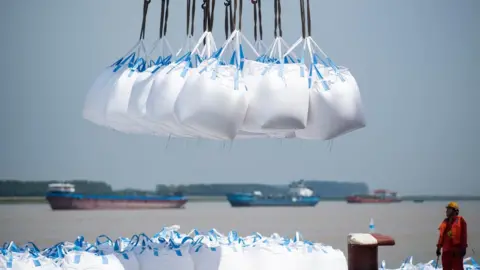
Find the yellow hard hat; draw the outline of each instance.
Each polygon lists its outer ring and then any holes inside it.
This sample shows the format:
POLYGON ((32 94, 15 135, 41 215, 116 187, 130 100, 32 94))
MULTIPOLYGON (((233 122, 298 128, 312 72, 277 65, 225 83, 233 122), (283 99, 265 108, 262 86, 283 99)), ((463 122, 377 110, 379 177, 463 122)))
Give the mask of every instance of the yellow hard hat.
POLYGON ((459 210, 459 206, 458 203, 454 202, 450 202, 446 207, 447 208, 451 208, 455 210, 459 210))

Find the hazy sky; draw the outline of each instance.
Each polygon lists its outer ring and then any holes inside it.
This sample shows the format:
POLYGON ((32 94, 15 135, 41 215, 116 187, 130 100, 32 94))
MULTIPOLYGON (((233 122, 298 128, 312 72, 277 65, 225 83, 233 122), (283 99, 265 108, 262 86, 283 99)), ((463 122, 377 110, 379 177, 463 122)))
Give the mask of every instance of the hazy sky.
MULTIPOLYGON (((300 178, 367 182, 371 188, 387 188, 410 194, 444 194, 449 193, 480 194, 480 119, 480 90, 478 86, 480 54, 480 0, 312 0, 312 36, 337 64, 349 67, 359 83, 367 119, 367 127, 334 140, 331 152, 327 141, 269 140, 236 141, 231 150, 223 149, 221 143, 204 141, 198 143, 173 140, 165 150, 166 139, 148 136, 127 135, 94 125, 82 118, 82 109, 88 89, 104 67, 126 52, 138 39, 143 5, 141 0, 21 0, 3 0, 0 4, 0 48, 3 52, 0 76, 0 178, 25 180, 80 179, 104 180, 116 187, 154 188, 157 183, 242 182, 285 183, 300 178)), ((185 39, 185 0, 171 0, 168 40, 178 48, 185 39)), ((301 35, 298 0, 282 0, 284 39, 291 43, 301 35)), ((161 0, 152 0, 147 21, 147 40, 157 39, 161 0)), ((273 0, 263 0, 264 40, 268 45, 273 39, 273 0)), ((214 34, 218 44, 224 41, 223 24, 223 1, 217 0, 214 34)), ((243 33, 253 40, 252 5, 245 0, 243 33)), ((201 33, 201 12, 197 10, 197 34, 201 33)), ((198 9, 202 0, 196 0, 198 9)))

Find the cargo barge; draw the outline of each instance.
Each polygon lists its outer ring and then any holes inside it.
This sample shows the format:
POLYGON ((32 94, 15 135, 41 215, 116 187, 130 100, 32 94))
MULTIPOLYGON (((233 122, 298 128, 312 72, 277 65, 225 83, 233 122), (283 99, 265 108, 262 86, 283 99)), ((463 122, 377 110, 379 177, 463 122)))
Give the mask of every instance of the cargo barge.
POLYGON ((46 195, 46 199, 50 205, 52 210, 84 210, 107 209, 156 209, 179 208, 183 208, 188 201, 186 197, 182 196, 150 196, 124 195, 92 195, 77 193, 75 191, 75 186, 67 183, 53 183, 48 186, 48 190, 46 195))
POLYGON ((354 195, 346 197, 347 204, 348 203, 397 203, 402 201, 401 199, 397 197, 397 193, 385 190, 381 189, 383 190, 375 190, 373 194, 359 195, 354 195))

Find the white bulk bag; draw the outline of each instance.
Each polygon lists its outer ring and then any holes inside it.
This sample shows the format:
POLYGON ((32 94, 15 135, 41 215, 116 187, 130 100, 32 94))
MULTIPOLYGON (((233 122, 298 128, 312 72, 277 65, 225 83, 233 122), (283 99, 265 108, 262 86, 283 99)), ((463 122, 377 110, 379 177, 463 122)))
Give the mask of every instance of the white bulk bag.
POLYGON ((160 82, 166 74, 166 70, 164 66, 154 65, 156 66, 149 67, 146 71, 141 73, 137 76, 136 80, 133 85, 131 95, 128 106, 128 113, 129 117, 139 125, 145 128, 146 132, 159 135, 168 135, 168 133, 158 125, 151 121, 147 117, 147 101, 152 89, 153 83, 158 79, 160 82))
POLYGON ((110 242, 112 240, 101 243, 97 243, 96 247, 100 252, 101 255, 108 255, 113 254, 120 262, 123 266, 125 270, 139 270, 140 266, 135 254, 133 251, 133 247, 138 243, 138 236, 136 236, 136 239, 132 241, 126 238, 120 238, 115 241, 115 243, 110 242))
POLYGON ((144 71, 140 73, 133 85, 128 107, 128 115, 139 125, 145 128, 146 133, 161 136, 169 136, 168 131, 160 126, 149 120, 147 116, 146 106, 153 84, 155 80, 162 80, 168 70, 164 68, 169 65, 171 59, 174 54, 168 41, 164 36, 156 41, 149 55, 152 56, 158 50, 163 57, 159 57, 156 63, 144 71))
POLYGON ((123 270, 125 269, 117 257, 112 254, 102 255, 97 254, 85 251, 77 250, 73 250, 65 254, 63 260, 62 268, 66 270, 115 270, 123 270))
MULTIPOLYGON (((245 94, 247 99, 247 103, 250 103, 250 100, 254 92, 254 89, 261 80, 261 76, 258 75, 268 66, 267 64, 255 61, 249 60, 245 60, 244 63, 243 73, 244 77, 244 82, 246 86, 246 90, 245 94)), ((240 130, 236 135, 235 139, 242 139, 265 138, 269 138, 268 134, 264 133, 255 132, 251 132, 240 130)))
POLYGON ((174 109, 175 115, 182 125, 186 126, 208 137, 223 140, 230 140, 234 139, 242 124, 248 105, 246 94, 246 88, 243 79, 240 74, 241 64, 244 58, 240 43, 242 35, 238 30, 234 30, 230 36, 224 44, 219 54, 214 57, 204 68, 199 68, 199 76, 189 78, 187 82, 179 95, 174 109), (236 43, 235 51, 236 65, 222 65, 220 60, 227 47, 234 39, 236 43))
POLYGON ((188 77, 192 74, 196 72, 196 68, 188 68, 189 62, 181 62, 179 63, 173 63, 163 69, 166 71, 156 75, 157 77, 154 81, 151 88, 150 94, 147 100, 146 106, 147 118, 160 128, 157 129, 166 131, 173 136, 192 137, 193 134, 186 129, 179 123, 175 117, 174 110, 175 103, 188 77))
POLYGON ((281 239, 275 239, 270 237, 265 239, 250 246, 245 247, 244 250, 245 261, 250 265, 250 269, 275 270, 285 270, 296 269, 299 267, 298 260, 295 260, 295 252, 279 241, 281 239))
POLYGON ((156 270, 160 269, 183 270, 194 270, 194 264, 192 259, 189 254, 188 250, 190 246, 190 242, 186 241, 181 246, 173 246, 170 242, 165 239, 149 239, 145 241, 142 241, 142 245, 140 245, 135 249, 141 270, 156 270))
POLYGON ((195 265, 195 270, 253 270, 258 268, 251 268, 244 256, 243 247, 241 243, 238 239, 231 239, 229 242, 226 237, 213 230, 214 233, 207 236, 201 235, 195 237, 190 253, 195 265))
POLYGON ((60 270, 61 268, 54 260, 41 255, 35 252, 23 251, 25 252, 19 252, 3 251, 0 254, 0 269, 25 270, 60 270))
POLYGON ((139 74, 145 70, 138 70, 138 68, 145 67, 146 63, 144 59, 140 58, 136 62, 134 66, 121 72, 116 80, 109 85, 105 86, 111 88, 110 94, 106 108, 106 126, 113 128, 113 129, 127 133, 144 133, 145 129, 135 123, 128 115, 128 107, 133 85, 135 82, 139 74))
POLYGON ((331 269, 348 270, 348 265, 347 260, 344 254, 341 250, 333 249, 332 247, 319 244, 313 244, 312 252, 308 254, 312 256, 310 261, 312 265, 316 265, 320 269, 331 269))
POLYGON ((110 96, 111 85, 115 82, 118 77, 130 64, 136 60, 136 55, 135 51, 139 50, 139 48, 144 47, 143 40, 139 40, 127 54, 112 65, 104 69, 104 70, 96 79, 86 95, 83 112, 83 117, 88 120, 98 125, 104 126, 106 121, 105 111, 108 100, 110 96))
POLYGON ((234 89, 235 72, 238 72, 235 66, 226 65, 216 67, 210 70, 205 71, 198 76, 189 78, 191 81, 184 86, 175 104, 175 114, 181 124, 213 138, 228 140, 233 140, 242 125, 248 105, 247 102, 245 85, 241 79, 238 84, 238 89, 234 89))
POLYGON ((305 128, 307 124, 308 110, 309 103, 308 78, 301 76, 301 70, 306 70, 306 66, 302 64, 280 64, 278 65, 273 65, 256 86, 249 87, 249 91, 253 91, 248 108, 242 130, 250 132, 256 132, 260 133, 265 132, 287 132, 305 128))
POLYGON ((310 107, 308 119, 308 124, 305 129, 296 131, 296 137, 304 139, 316 139, 327 140, 332 139, 352 131, 365 127, 366 126, 362 103, 358 86, 355 79, 347 69, 341 69, 338 75, 328 75, 325 79, 329 89, 324 89, 322 81, 316 80, 310 90, 310 107))
MULTIPOLYGON (((188 52, 173 63, 164 68, 165 73, 158 74, 153 83, 146 105, 146 112, 147 118, 157 126, 161 130, 167 131, 169 136, 180 137, 195 137, 200 134, 180 124, 175 115, 174 108, 177 99, 188 78, 198 74, 197 69, 200 67, 191 67, 193 60, 196 56, 202 57, 208 47, 207 57, 211 55, 210 49, 216 49, 211 32, 204 32, 197 43, 192 50, 188 52), (201 54, 198 49, 204 39, 206 42, 206 46, 201 54), (160 80, 159 76, 162 76, 160 80)), ((205 60, 200 66, 206 64, 205 60)), ((189 37, 186 41, 190 41, 189 37)))

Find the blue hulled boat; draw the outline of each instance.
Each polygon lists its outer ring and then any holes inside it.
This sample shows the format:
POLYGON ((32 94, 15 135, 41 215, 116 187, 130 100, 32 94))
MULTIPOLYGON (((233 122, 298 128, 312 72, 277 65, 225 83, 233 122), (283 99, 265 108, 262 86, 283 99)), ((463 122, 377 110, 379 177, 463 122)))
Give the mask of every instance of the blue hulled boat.
POLYGON ((289 189, 287 194, 264 196, 261 192, 257 191, 250 193, 243 193, 239 192, 227 194, 227 199, 232 207, 254 207, 258 206, 267 207, 279 206, 300 207, 315 207, 320 200, 319 196, 314 196, 313 191, 305 186, 303 180, 300 180, 289 185, 289 189))

